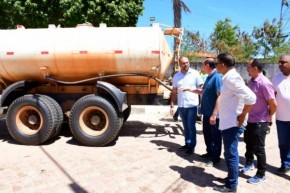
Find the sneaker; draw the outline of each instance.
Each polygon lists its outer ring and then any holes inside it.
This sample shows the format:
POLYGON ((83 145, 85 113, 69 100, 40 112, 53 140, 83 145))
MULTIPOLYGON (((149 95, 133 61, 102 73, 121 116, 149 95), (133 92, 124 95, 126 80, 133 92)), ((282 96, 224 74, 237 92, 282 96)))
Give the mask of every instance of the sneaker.
POLYGON ((269 134, 271 129, 269 128, 271 127, 267 127, 266 132, 266 134, 269 134))
POLYGON ((283 175, 289 172, 290 172, 290 169, 288 168, 282 167, 276 170, 278 171, 274 172, 278 175, 283 175))
POLYGON ((236 190, 230 189, 224 186, 216 186, 212 189, 220 192, 232 193, 236 193, 236 190))
POLYGON ((265 182, 266 178, 266 176, 261 177, 255 176, 253 177, 248 179, 247 182, 253 184, 258 184, 262 182, 265 182))
POLYGON ((224 177, 226 178, 216 178, 215 180, 221 183, 226 184, 228 177, 224 177))
POLYGON ((190 148, 186 145, 182 146, 177 149, 180 151, 185 151, 189 149, 190 148))
POLYGON ((252 165, 245 165, 240 171, 240 172, 245 173, 249 172, 250 171, 255 169, 255 168, 254 164, 250 164, 252 165))

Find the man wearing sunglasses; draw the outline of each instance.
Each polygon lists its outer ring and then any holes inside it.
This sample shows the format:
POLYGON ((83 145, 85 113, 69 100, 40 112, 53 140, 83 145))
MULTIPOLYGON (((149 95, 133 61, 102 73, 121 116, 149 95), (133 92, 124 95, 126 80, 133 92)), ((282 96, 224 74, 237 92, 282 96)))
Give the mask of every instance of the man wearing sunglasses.
POLYGON ((281 72, 274 76, 272 80, 274 86, 276 97, 277 104, 276 115, 276 122, 278 137, 278 142, 280 151, 281 167, 275 173, 279 175, 284 175, 290 171, 290 118, 289 114, 290 104, 290 55, 281 55, 279 62, 279 68, 281 72))

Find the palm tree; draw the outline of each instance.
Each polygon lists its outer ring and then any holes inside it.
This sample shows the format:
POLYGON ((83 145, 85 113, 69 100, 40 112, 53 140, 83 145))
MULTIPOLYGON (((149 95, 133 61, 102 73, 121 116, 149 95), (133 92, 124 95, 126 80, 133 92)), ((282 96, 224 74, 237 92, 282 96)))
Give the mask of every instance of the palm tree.
POLYGON ((181 27, 182 11, 182 10, 186 13, 191 13, 191 11, 187 6, 182 0, 172 0, 173 6, 174 23, 174 27, 180 28, 181 27))

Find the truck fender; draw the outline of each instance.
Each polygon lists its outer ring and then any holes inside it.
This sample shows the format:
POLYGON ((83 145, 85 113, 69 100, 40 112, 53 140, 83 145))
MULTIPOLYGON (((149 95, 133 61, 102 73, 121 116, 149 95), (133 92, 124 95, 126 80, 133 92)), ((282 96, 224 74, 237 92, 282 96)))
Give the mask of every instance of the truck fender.
POLYGON ((7 87, 5 90, 3 90, 0 101, 0 107, 6 106, 9 104, 6 104, 6 99, 8 99, 11 93, 17 89, 19 88, 26 87, 29 89, 37 85, 37 83, 36 82, 26 81, 18 81, 20 82, 16 82, 7 87))
POLYGON ((102 81, 98 81, 96 85, 97 88, 100 88, 104 90, 113 97, 113 98, 117 105, 119 112, 123 112, 124 110, 128 108, 127 101, 126 92, 123 92, 119 89, 113 85, 107 82, 102 81))

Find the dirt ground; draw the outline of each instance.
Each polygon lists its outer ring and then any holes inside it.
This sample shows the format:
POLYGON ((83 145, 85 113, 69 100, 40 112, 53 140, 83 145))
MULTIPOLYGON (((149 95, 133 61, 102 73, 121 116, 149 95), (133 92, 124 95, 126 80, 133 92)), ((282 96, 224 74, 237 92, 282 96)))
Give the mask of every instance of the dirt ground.
MULTIPOLYGON (((205 161, 198 156, 206 152, 201 128, 201 124, 197 124, 197 147, 194 155, 186 156, 176 149, 184 143, 182 123, 173 121, 170 115, 168 106, 133 106, 131 115, 124 125, 117 142, 105 147, 90 147, 82 146, 74 140, 68 128, 63 128, 59 137, 40 146, 26 146, 17 144, 10 136, 5 125, 5 119, 0 120, 0 193, 88 193, 210 193, 215 192, 211 187, 221 184, 215 179, 226 177, 226 168, 224 159, 215 167, 205 167, 205 161)), ((253 185, 246 182, 248 178, 255 175, 255 170, 246 175, 240 173, 238 192, 243 193, 257 193, 261 192, 274 193, 285 193, 290 191, 290 175, 276 176, 275 171, 280 165, 276 128, 274 124, 271 129, 271 133, 267 135, 266 142, 267 164, 267 182, 257 185, 253 185)), ((244 162, 245 146, 242 135, 239 144, 240 161, 241 167, 244 162)))

